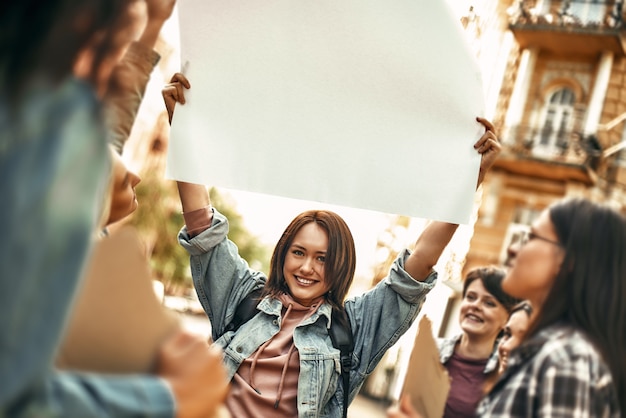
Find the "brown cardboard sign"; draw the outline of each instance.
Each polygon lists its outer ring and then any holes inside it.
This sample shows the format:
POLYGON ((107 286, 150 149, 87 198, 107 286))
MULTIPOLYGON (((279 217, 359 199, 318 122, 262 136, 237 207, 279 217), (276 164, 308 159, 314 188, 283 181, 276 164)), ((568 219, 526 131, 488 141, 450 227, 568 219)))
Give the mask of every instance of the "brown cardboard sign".
POLYGON ((95 245, 73 308, 65 335, 57 357, 57 366, 63 369, 113 373, 148 373, 153 371, 155 357, 159 346, 166 337, 180 325, 179 320, 174 313, 167 310, 158 300, 153 289, 150 271, 143 247, 135 229, 125 226, 115 230, 110 236, 100 239, 95 245))
POLYGON ((423 418, 442 418, 450 386, 450 381, 447 371, 440 362, 438 349, 433 336, 431 321, 424 315, 420 321, 410 359, 402 393, 410 395, 413 406, 423 418))

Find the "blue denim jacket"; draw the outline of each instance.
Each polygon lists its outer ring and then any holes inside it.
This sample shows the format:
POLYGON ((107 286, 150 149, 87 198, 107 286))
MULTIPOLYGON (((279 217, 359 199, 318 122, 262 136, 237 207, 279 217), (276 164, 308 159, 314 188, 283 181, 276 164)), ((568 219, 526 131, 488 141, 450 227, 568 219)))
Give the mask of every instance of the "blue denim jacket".
MULTIPOLYGON (((200 300, 212 324, 212 336, 216 343, 224 349, 226 367, 231 379, 242 362, 279 331, 282 305, 278 300, 265 298, 259 304, 260 313, 243 325, 236 331, 224 332, 226 326, 232 321, 235 310, 243 298, 252 291, 265 285, 266 277, 263 273, 250 269, 246 261, 239 256, 237 246, 227 238, 228 221, 215 209, 212 226, 194 238, 190 238, 185 227, 179 232, 179 241, 190 254, 193 281, 200 300)), ((434 286, 437 276, 437 272, 432 272, 425 282, 419 282, 410 277, 403 267, 409 253, 406 249, 394 263, 388 276, 373 289, 360 296, 349 299, 344 303, 351 322, 355 343, 350 380, 350 401, 356 396, 365 379, 374 369, 384 354, 410 326, 418 314, 427 294, 434 286)), ((293 338, 300 357, 300 373, 298 383, 298 414, 299 418, 328 417, 341 417, 343 406, 343 390, 340 381, 340 352, 333 347, 328 333, 331 317, 331 305, 323 304, 316 312, 296 327, 293 338)))
POLYGON ((118 377, 53 371, 52 363, 89 249, 108 176, 106 137, 99 116, 99 105, 90 86, 73 79, 68 79, 58 87, 43 83, 31 87, 20 102, 11 101, 14 91, 0 91, 0 266, 0 417, 114 417, 149 416, 169 417, 174 415, 174 400, 167 386, 161 379, 150 376, 118 377))

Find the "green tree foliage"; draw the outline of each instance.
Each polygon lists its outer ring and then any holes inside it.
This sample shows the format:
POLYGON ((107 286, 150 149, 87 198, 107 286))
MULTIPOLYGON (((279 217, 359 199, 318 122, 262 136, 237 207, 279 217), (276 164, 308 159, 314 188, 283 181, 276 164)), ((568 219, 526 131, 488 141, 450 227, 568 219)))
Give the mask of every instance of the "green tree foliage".
MULTIPOLYGON (((152 270, 155 278, 163 282, 168 292, 192 286, 188 254, 177 241, 177 234, 184 223, 175 182, 170 180, 164 180, 160 170, 152 170, 148 168, 144 170, 141 183, 136 188, 137 198, 139 206, 135 213, 129 219, 128 223, 136 227, 144 240, 150 260, 152 270)), ((229 238, 239 247, 241 256, 254 268, 267 272, 270 250, 246 229, 242 217, 236 210, 234 201, 218 193, 215 189, 211 189, 212 204, 228 217, 230 227, 229 238)))
POLYGON ((177 233, 184 223, 175 182, 163 180, 161 176, 152 170, 145 170, 141 182, 136 188, 137 198, 139 205, 135 213, 131 216, 129 223, 137 228, 142 237, 147 249, 154 278, 164 283, 167 289, 191 286, 191 279, 188 256, 185 250, 178 244, 177 233))
POLYGON ((209 190, 212 204, 215 207, 229 219, 229 238, 238 246, 241 256, 246 259, 252 268, 268 273, 272 248, 262 244, 258 238, 250 233, 246 227, 243 217, 236 210, 236 203, 231 196, 226 193, 220 192, 214 187, 209 190))
POLYGON ((390 219, 390 223, 385 230, 379 237, 377 241, 377 252, 383 261, 382 261, 375 267, 374 276, 372 280, 372 287, 376 285, 387 276, 392 265, 399 253, 397 248, 398 232, 400 229, 404 230, 408 229, 410 222, 410 218, 406 216, 396 215, 390 219))

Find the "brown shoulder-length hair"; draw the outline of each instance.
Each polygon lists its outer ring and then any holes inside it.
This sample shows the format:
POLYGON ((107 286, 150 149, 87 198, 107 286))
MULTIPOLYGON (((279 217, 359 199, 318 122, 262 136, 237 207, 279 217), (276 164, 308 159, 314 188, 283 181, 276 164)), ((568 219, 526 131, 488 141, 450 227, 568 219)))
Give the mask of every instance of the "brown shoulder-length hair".
POLYGON ((626 412, 626 230, 626 220, 622 214, 606 206, 580 198, 568 198, 555 203, 548 209, 551 222, 565 255, 560 269, 542 306, 537 308, 537 315, 526 335, 530 336, 558 321, 565 321, 583 331, 592 341, 609 367, 618 392, 618 396, 622 413, 626 412))
POLYGON ((295 236, 304 225, 314 222, 325 231, 328 237, 328 248, 326 254, 324 268, 325 281, 330 286, 325 299, 334 307, 343 309, 343 303, 354 277, 356 262, 356 254, 353 236, 345 221, 336 213, 326 210, 308 210, 295 217, 287 227, 276 245, 271 259, 269 275, 263 294, 276 297, 282 293, 290 293, 284 275, 283 268, 286 256, 295 236))

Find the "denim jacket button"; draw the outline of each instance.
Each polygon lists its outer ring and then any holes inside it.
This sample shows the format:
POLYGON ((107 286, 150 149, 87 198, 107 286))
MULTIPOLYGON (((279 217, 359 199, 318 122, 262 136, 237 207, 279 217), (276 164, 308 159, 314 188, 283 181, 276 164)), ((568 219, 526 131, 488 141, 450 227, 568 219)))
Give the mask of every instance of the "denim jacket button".
POLYGON ((239 345, 236 349, 237 352, 240 353, 243 351, 242 347, 240 346, 239 345))
POLYGON ((275 325, 278 325, 278 321, 279 320, 275 319, 271 322, 275 325))

